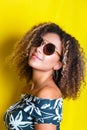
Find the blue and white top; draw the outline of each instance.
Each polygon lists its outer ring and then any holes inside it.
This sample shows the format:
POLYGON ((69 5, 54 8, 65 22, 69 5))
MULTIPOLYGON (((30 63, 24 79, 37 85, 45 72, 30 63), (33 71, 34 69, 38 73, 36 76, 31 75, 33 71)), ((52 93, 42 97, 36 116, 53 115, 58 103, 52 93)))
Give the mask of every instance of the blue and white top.
POLYGON ((37 124, 53 124, 57 126, 56 129, 56 130, 60 130, 60 123, 62 116, 62 100, 63 100, 62 98, 56 99, 45 99, 41 98, 31 95, 26 94, 21 100, 10 107, 5 114, 4 119, 6 126, 8 130, 34 130, 34 125, 37 124))

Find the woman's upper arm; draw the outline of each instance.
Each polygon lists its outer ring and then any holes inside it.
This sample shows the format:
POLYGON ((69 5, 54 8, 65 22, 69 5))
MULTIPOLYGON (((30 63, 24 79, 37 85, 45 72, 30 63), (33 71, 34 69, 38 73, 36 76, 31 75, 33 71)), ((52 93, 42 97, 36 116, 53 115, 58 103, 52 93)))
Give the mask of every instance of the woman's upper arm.
POLYGON ((38 96, 39 97, 37 103, 36 101, 36 106, 33 112, 34 120, 34 130, 58 130, 56 129, 60 127, 60 123, 62 115, 62 98, 56 97, 53 95, 52 96, 52 92, 50 89, 50 93, 49 91, 50 95, 49 93, 47 97, 47 93, 45 93, 46 97, 44 98, 43 99, 44 95, 44 91, 39 93, 38 96), (56 98, 58 99, 55 99, 56 98))
POLYGON ((58 126, 51 124, 36 124, 35 126, 35 130, 56 130, 56 127, 58 126))

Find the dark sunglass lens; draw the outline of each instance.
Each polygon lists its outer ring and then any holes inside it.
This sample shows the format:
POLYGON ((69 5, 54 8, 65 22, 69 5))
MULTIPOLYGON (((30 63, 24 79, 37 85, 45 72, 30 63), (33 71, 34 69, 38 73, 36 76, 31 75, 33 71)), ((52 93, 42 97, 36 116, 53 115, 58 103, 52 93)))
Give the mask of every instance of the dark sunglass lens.
POLYGON ((55 46, 53 44, 49 43, 45 45, 43 49, 43 51, 46 55, 50 55, 54 53, 55 49, 55 46))
POLYGON ((42 44, 43 40, 41 37, 39 37, 35 39, 34 40, 32 43, 33 48, 34 47, 38 47, 42 44))

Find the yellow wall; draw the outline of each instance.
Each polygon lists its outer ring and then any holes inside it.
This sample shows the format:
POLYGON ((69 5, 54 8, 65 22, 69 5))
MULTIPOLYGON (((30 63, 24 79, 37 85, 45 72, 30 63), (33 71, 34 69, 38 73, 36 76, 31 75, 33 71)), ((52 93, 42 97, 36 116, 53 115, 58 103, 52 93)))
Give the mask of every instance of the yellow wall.
MULTIPOLYGON (((20 95, 23 85, 18 79, 18 78, 15 72, 9 68, 7 63, 6 62, 6 57, 11 53, 14 43, 32 26, 40 22, 50 21, 55 22, 60 25, 63 29, 75 36, 78 39, 85 51, 87 57, 87 5, 87 0, 4 0, 0 2, 0 130, 5 130, 4 124, 3 121, 3 117, 4 113, 9 106, 19 99, 20 95)), ((87 130, 87 119, 86 121, 87 115, 87 88, 87 84, 86 87, 82 90, 81 95, 78 100, 74 101, 70 100, 64 100, 63 111, 63 120, 61 124, 61 130, 87 130)))

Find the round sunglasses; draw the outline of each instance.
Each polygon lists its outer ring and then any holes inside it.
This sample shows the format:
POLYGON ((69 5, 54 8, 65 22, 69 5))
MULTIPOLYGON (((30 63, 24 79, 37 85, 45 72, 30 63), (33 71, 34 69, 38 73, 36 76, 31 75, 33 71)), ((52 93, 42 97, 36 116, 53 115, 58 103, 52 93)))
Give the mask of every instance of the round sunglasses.
POLYGON ((58 52, 58 50, 54 44, 49 42, 50 43, 46 43, 43 39, 42 37, 39 37, 35 39, 32 41, 32 47, 41 47, 39 46, 44 45, 43 49, 43 53, 46 55, 51 55, 55 52, 57 52, 57 53, 61 58, 61 56, 58 52))

